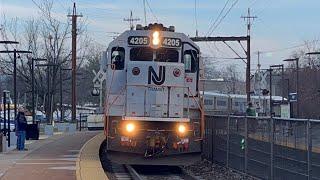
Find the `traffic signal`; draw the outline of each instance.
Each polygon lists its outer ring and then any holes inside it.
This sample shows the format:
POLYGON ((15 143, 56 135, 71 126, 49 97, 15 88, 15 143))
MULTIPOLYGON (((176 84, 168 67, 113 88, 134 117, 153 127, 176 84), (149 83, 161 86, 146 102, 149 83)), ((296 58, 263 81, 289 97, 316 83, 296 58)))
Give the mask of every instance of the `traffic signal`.
POLYGON ((240 142, 240 146, 241 150, 244 150, 245 148, 245 139, 243 137, 240 142))

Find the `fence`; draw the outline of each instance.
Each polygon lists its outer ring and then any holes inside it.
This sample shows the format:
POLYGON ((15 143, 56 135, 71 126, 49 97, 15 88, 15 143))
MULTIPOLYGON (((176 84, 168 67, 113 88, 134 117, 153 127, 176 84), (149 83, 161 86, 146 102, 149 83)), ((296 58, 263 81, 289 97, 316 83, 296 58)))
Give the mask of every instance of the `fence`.
POLYGON ((240 171, 259 178, 266 179, 288 179, 292 180, 299 179, 320 179, 320 120, 268 118, 237 116, 206 116, 206 121, 205 140, 203 146, 203 154, 209 160, 240 171))

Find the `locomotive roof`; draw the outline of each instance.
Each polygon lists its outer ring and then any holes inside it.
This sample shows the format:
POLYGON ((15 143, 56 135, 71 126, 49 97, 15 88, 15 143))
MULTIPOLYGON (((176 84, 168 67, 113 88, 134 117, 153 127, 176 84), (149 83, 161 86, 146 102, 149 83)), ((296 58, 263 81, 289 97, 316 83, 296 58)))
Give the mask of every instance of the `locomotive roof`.
MULTIPOLYGON (((144 30, 127 30, 122 33, 118 36, 112 41, 110 42, 109 47, 113 47, 113 46, 121 44, 123 46, 128 46, 127 41, 128 43, 128 37, 131 36, 147 36, 151 37, 154 30, 146 30, 142 29, 144 30)), ((168 31, 159 31, 161 35, 166 37, 177 38, 181 39, 181 41, 190 43, 191 44, 197 48, 198 50, 200 49, 198 45, 194 42, 186 35, 184 33, 168 31)))

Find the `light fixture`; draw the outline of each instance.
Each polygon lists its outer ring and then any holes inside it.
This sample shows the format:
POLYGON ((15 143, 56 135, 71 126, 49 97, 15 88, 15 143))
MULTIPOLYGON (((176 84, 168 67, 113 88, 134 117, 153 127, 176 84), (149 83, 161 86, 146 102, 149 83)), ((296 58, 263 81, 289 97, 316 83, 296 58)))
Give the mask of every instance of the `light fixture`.
POLYGON ((181 123, 178 127, 178 131, 180 134, 184 134, 186 131, 186 126, 182 124, 181 123))
POLYGON ((160 42, 160 40, 159 35, 160 35, 158 31, 154 31, 152 36, 153 36, 152 42, 154 46, 158 46, 160 42))
POLYGON ((130 133, 134 131, 135 129, 135 125, 133 123, 130 123, 126 124, 126 131, 130 133))

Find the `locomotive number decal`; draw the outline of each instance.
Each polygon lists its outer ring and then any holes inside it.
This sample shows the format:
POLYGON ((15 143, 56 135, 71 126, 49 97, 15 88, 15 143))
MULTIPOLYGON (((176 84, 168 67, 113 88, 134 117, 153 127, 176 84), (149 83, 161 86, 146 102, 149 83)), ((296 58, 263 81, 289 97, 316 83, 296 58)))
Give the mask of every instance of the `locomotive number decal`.
POLYGON ((158 85, 162 85, 164 83, 165 79, 165 66, 159 66, 159 75, 157 75, 157 74, 151 65, 150 67, 149 65, 148 74, 148 84, 151 84, 151 80, 154 84, 158 85))
POLYGON ((145 36, 130 36, 128 39, 128 44, 131 45, 149 45, 149 37, 145 36))
POLYGON ((177 38, 170 38, 164 37, 162 42, 162 46, 167 47, 180 47, 181 45, 181 40, 177 38))

